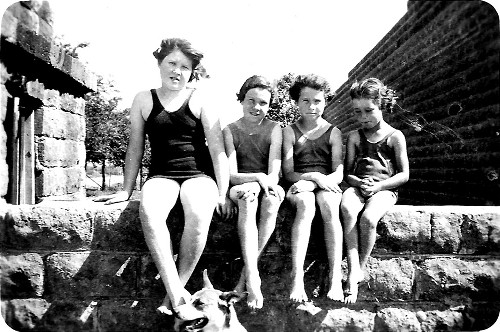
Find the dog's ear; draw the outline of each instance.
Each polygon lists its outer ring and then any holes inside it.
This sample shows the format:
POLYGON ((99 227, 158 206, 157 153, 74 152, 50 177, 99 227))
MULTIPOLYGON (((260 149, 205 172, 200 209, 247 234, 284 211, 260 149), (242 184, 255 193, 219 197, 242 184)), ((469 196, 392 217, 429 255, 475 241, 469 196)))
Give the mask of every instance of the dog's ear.
POLYGON ((238 293, 240 292, 233 291, 229 291, 227 292, 222 292, 219 297, 225 304, 229 307, 235 303, 242 299, 242 294, 238 293))
POLYGON ((204 269, 203 272, 203 288, 211 289, 215 289, 214 288, 208 277, 208 274, 206 269, 204 269))

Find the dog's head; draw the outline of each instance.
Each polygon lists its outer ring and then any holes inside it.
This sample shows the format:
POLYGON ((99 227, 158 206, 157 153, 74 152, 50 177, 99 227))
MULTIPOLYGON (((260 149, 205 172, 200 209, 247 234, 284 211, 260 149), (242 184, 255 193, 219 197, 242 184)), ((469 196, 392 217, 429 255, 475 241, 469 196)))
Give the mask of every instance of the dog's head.
POLYGON ((214 288, 208 278, 206 269, 203 273, 204 284, 203 289, 195 293, 192 297, 189 303, 174 308, 175 322, 174 330, 179 332, 196 331, 202 331, 206 332, 217 331, 246 331, 237 319, 235 310, 233 304, 241 298, 237 292, 223 292, 214 288))

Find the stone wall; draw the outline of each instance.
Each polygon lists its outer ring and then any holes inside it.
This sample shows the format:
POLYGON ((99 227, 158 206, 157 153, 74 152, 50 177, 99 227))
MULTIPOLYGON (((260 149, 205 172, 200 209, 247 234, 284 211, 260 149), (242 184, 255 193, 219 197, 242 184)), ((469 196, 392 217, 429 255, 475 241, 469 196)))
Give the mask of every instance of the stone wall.
POLYGON ((32 190, 35 198, 31 203, 39 202, 44 199, 81 199, 85 197, 84 179, 85 147, 85 107, 84 94, 96 89, 97 77, 84 66, 77 58, 54 41, 54 33, 52 29, 52 14, 48 1, 21 1, 13 4, 4 12, 2 19, 0 63, 0 86, 1 94, 0 113, 3 125, 0 129, 1 142, 0 147, 0 197, 11 201, 8 192, 12 190, 12 180, 9 188, 9 166, 11 174, 17 172, 9 162, 16 153, 13 149, 13 141, 17 139, 16 128, 23 126, 26 119, 30 118, 32 129, 26 128, 25 133, 33 143, 32 151, 17 156, 30 162, 34 180, 18 190, 32 190))
MULTIPOLYGON (((281 208, 275 232, 260 263, 260 268, 265 299, 264 308, 256 313, 250 312, 244 303, 237 303, 236 307, 240 320, 249 331, 400 331, 403 326, 409 331, 462 330, 482 330, 494 324, 500 310, 500 207, 422 206, 396 206, 380 221, 376 246, 368 265, 365 281, 360 284, 359 300, 354 306, 335 303, 326 298, 328 268, 320 219, 315 219, 305 266, 306 291, 313 301, 299 306, 289 301, 289 274, 291 270, 291 226, 294 214, 287 202, 281 208)), ((169 331, 171 321, 154 311, 166 293, 144 241, 138 213, 139 201, 125 202, 108 206, 90 201, 75 202, 45 202, 35 205, 10 206, 0 212, 0 255, 2 315, 10 326, 19 330, 50 331, 169 331)), ((236 285, 242 266, 235 220, 223 221, 213 217, 207 246, 187 288, 193 292, 201 287, 201 271, 206 268, 215 288, 228 291, 236 285)), ((177 249, 182 226, 181 211, 177 205, 167 221, 177 249)))
POLYGON ((408 1, 408 11, 373 49, 350 71, 348 79, 336 92, 334 99, 325 112, 325 119, 339 126, 344 134, 358 127, 350 113, 349 88, 354 81, 369 77, 377 77, 396 90, 400 96, 398 103, 404 110, 398 109, 392 114, 384 115, 387 121, 406 135, 410 164, 410 180, 400 190, 401 202, 405 204, 500 205, 500 78, 500 33, 498 13, 486 1, 408 1))

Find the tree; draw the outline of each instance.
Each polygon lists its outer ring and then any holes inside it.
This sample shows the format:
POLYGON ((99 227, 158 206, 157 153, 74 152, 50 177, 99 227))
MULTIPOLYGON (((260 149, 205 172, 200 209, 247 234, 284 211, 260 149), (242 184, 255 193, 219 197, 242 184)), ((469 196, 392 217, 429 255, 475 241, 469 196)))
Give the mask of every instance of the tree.
POLYGON ((125 156, 129 133, 128 118, 128 110, 119 112, 116 108, 120 99, 117 95, 118 91, 115 89, 112 81, 107 81, 102 77, 98 77, 97 87, 97 91, 87 94, 86 99, 85 111, 86 121, 86 137, 85 141, 86 151, 86 161, 95 162, 101 164, 102 168, 102 189, 106 189, 105 172, 106 162, 108 161, 117 166, 123 166, 125 161, 125 156))
POLYGON ((294 122, 298 119, 299 115, 297 109, 297 107, 294 102, 290 97, 288 92, 290 87, 293 83, 297 75, 290 73, 288 73, 276 81, 276 91, 274 99, 271 104, 269 111, 267 115, 270 119, 280 123, 281 127, 284 127, 294 122))

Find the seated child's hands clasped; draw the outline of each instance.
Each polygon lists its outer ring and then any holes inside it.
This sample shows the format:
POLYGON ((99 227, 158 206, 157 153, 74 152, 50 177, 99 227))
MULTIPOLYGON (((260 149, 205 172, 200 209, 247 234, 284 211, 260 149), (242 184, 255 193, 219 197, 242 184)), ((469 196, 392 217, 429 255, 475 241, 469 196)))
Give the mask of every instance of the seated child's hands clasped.
POLYGON ((362 195, 366 197, 370 197, 381 190, 381 187, 379 182, 375 181, 371 178, 361 179, 361 184, 360 188, 362 195))

